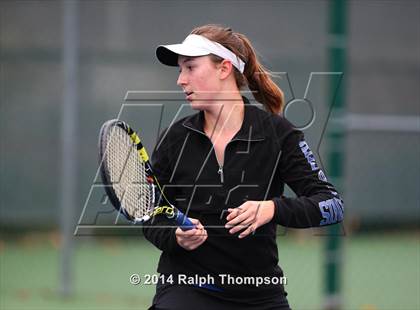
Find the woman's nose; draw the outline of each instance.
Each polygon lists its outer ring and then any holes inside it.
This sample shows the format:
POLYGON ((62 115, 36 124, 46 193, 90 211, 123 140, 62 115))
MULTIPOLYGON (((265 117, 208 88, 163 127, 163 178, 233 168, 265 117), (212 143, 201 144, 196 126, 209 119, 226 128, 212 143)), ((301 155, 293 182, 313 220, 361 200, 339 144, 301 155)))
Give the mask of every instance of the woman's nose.
POLYGON ((185 75, 181 72, 178 77, 177 84, 179 86, 185 85, 186 84, 186 80, 185 75))

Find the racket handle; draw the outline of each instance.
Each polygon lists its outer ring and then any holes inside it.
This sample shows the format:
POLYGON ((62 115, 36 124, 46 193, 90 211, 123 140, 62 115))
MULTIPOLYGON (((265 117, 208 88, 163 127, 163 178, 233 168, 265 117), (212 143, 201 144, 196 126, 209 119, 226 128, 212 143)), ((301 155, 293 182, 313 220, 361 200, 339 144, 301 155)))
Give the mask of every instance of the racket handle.
POLYGON ((190 230, 195 228, 195 225, 191 222, 189 218, 182 213, 182 212, 178 210, 174 219, 178 226, 184 231, 190 230))

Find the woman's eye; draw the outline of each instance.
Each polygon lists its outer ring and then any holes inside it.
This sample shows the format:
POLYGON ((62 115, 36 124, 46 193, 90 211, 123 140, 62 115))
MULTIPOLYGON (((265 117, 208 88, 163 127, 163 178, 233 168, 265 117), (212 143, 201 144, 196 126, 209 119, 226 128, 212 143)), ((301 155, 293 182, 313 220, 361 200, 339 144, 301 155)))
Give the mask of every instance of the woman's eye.
MULTIPOLYGON (((185 68, 189 70, 190 71, 195 67, 191 66, 186 66, 185 68)), ((182 71, 182 69, 179 69, 179 73, 183 72, 182 71)))

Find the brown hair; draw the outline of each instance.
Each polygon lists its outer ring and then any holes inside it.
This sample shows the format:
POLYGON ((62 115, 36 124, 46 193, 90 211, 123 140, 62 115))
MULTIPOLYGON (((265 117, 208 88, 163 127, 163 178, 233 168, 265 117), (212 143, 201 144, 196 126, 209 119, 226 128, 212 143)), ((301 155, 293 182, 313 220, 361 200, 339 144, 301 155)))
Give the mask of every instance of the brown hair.
MULTIPOLYGON (((247 85, 250 90, 253 91, 253 95, 256 100, 264 105, 267 111, 274 113, 282 113, 284 105, 284 96, 281 90, 271 79, 272 73, 267 70, 258 60, 254 49, 248 38, 241 33, 233 32, 231 28, 227 28, 220 25, 213 24, 203 25, 192 30, 191 34, 201 35, 210 40, 217 42, 230 50, 245 62, 245 67, 243 75, 234 66, 234 74, 237 85, 239 89, 247 85)), ((214 62, 219 63, 223 60, 220 56, 211 55, 214 62)))

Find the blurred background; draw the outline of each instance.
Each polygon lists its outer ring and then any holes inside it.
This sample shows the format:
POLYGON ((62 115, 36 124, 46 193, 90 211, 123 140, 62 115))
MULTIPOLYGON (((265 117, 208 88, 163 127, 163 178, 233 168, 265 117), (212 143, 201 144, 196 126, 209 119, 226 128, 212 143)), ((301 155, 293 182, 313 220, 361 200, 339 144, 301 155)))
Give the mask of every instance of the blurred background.
POLYGON ((338 187, 345 201, 345 223, 325 230, 280 230, 278 238, 280 264, 285 271, 289 301, 294 309, 420 309, 420 303, 420 205, 420 5, 417 1, 81 1, 0 1, 0 198, 0 309, 148 309, 155 287, 142 284, 134 286, 129 283, 130 274, 155 274, 159 251, 143 239, 138 229, 135 234, 100 233, 94 229, 77 231, 77 224, 98 224, 86 215, 86 210, 107 212, 95 185, 98 166, 97 139, 100 126, 105 120, 120 117, 136 127, 141 123, 147 149, 153 149, 158 133, 174 119, 190 113, 188 107, 179 109, 184 102, 166 100, 169 91, 176 91, 177 69, 163 66, 155 59, 155 47, 160 44, 180 43, 194 27, 209 23, 223 24, 247 35, 256 49, 263 64, 276 74, 275 81, 284 90, 288 104, 286 117, 302 128, 312 119, 311 106, 317 112, 313 123, 304 129, 308 142, 327 174, 338 187))

